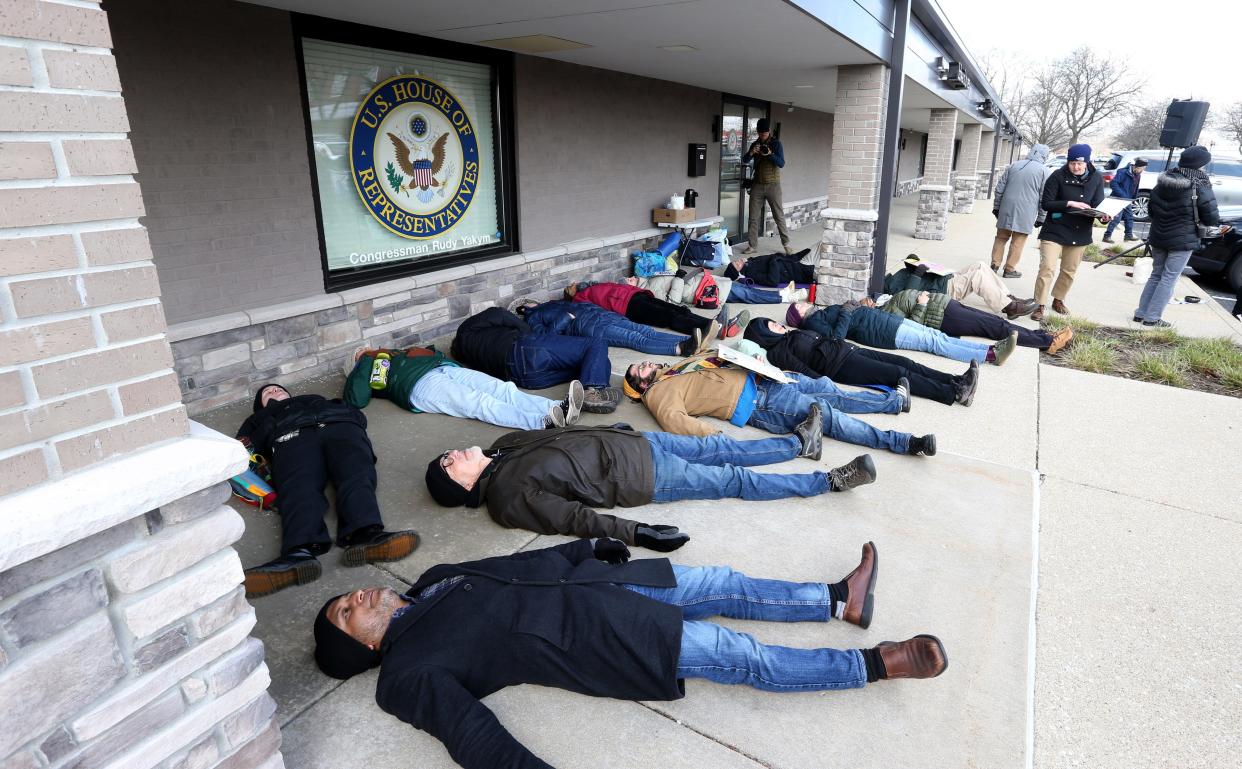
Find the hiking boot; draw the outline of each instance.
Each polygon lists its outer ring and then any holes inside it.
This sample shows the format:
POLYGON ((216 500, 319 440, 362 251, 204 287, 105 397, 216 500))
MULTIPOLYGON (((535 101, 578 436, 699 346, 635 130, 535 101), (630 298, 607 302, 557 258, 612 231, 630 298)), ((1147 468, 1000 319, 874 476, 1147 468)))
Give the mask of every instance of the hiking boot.
POLYGON ((1006 339, 997 343, 992 347, 995 353, 993 363, 998 366, 1003 365, 1017 347, 1018 332, 1014 331, 1006 339))
POLYGON ((847 491, 860 486, 872 483, 876 480, 876 470, 872 459, 869 454, 862 454, 847 464, 829 471, 832 491, 847 491))
POLYGON ((808 417, 794 428, 794 432, 801 441, 802 448, 798 456, 818 460, 822 457, 823 419, 822 410, 818 402, 813 402, 808 411, 808 417))
POLYGON ((582 410, 589 413, 607 414, 612 413, 617 409, 620 401, 620 391, 615 388, 607 387, 591 387, 586 389, 582 410))
POLYGON ((875 584, 878 576, 878 553, 873 542, 863 544, 861 562, 843 579, 848 591, 847 599, 839 614, 840 619, 865 629, 869 627, 873 613, 875 584))
MULTIPOLYGON (((1030 315, 1031 320, 1038 322, 1042 321, 1044 319, 1045 309, 1045 305, 1038 305, 1034 311, 1030 315)), ((1016 317, 1015 315, 1010 317, 1016 317)))
POLYGON ((1069 315, 1070 311, 1061 299, 1054 298, 1052 304, 1052 309, 1053 311, 1063 315, 1069 315))
POLYGON ((321 576, 322 568, 314 554, 308 548, 296 548, 276 559, 256 567, 244 570, 244 583, 247 598, 251 598, 265 596, 295 585, 307 584, 316 580, 321 576))
MULTIPOLYGON (((1102 242, 1111 244, 1115 242, 1111 237, 1105 236, 1107 237, 1102 238, 1102 242)), ((1126 239, 1129 240, 1129 238, 1126 239)))
POLYGON ((389 532, 381 530, 373 535, 360 541, 352 541, 345 549, 342 560, 344 566, 354 567, 376 562, 393 561, 403 559, 415 550, 419 543, 419 535, 414 530, 406 530, 389 532))
POLYGON ((932 678, 941 675, 947 668, 947 654, 940 640, 933 635, 919 635, 902 642, 882 642, 875 647, 883 663, 886 673, 882 678, 889 679, 899 679, 903 678, 918 679, 932 678))
POLYGON ((936 444, 936 439, 934 434, 929 434, 919 437, 911 436, 907 453, 911 455, 920 456, 935 456, 937 451, 936 444))
POLYGON ((1001 311, 1011 320, 1033 313, 1039 307, 1033 299, 1022 300, 1018 299, 1014 299, 1001 311))
POLYGON ((1022 273, 1019 271, 1006 268, 1002 273, 1002 277, 1007 279, 1020 278, 1022 277, 1022 273))
POLYGON ((969 407, 973 401, 973 398, 977 389, 978 379, 978 362, 972 361, 967 371, 959 377, 959 380, 955 386, 956 390, 956 402, 963 406, 969 407))
POLYGON ((1161 319, 1154 321, 1143 321, 1141 325, 1145 328, 1173 328, 1175 324, 1161 319))
POLYGON ((1047 354, 1054 355, 1062 349, 1073 339, 1073 328, 1066 327, 1058 332, 1053 337, 1052 342, 1047 350, 1047 354))
POLYGON ((910 390, 911 385, 907 377, 900 377, 895 389, 902 397, 902 402, 901 413, 909 413, 911 409, 911 402, 912 398, 910 390))

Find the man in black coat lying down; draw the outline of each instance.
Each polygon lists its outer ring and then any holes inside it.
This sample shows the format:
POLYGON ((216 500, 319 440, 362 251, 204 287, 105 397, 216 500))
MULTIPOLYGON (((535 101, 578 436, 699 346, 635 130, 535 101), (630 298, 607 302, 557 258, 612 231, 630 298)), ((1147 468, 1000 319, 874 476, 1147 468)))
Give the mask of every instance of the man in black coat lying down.
POLYGON ((873 542, 863 545, 861 564, 837 583, 797 583, 750 578, 727 567, 685 567, 660 558, 629 561, 629 550, 618 540, 602 538, 465 563, 434 566, 403 595, 383 586, 362 589, 328 600, 314 621, 315 659, 325 674, 342 679, 381 665, 376 696, 380 708, 441 740, 454 760, 468 769, 549 767, 509 734, 480 699, 508 686, 527 683, 556 687, 588 695, 637 700, 674 700, 684 696, 684 678, 700 678, 780 692, 802 692, 861 687, 881 679, 936 677, 948 667, 942 642, 930 634, 862 649, 799 649, 767 645, 703 619, 715 615, 782 622, 842 620, 866 629, 872 617, 878 558, 873 542))

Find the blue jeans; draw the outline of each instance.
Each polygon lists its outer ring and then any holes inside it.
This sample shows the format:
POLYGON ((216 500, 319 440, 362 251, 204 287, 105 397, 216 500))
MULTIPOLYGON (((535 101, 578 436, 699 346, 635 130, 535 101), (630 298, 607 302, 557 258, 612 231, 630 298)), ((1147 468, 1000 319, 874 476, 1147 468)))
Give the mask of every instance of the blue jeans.
POLYGON ((440 366, 418 379, 411 389, 410 400, 413 407, 418 411, 479 420, 494 425, 519 429, 542 429, 550 408, 556 401, 519 391, 513 382, 504 382, 482 372, 456 366, 440 366))
POLYGON ((985 362, 990 345, 951 337, 936 329, 928 327, 911 320, 903 319, 897 330, 896 337, 896 348, 901 349, 922 351, 963 362, 985 362))
POLYGON ((734 280, 731 286, 727 301, 736 303, 749 304, 782 304, 779 289, 762 288, 744 283, 739 280, 734 280))
POLYGON ((831 619, 830 600, 825 583, 798 583, 752 578, 726 567, 690 567, 673 564, 677 585, 672 588, 622 585, 629 590, 682 608, 684 620, 678 672, 680 678, 704 678, 721 684, 746 684, 762 690, 781 692, 830 690, 863 687, 867 681, 865 663, 859 650, 801 649, 761 644, 751 636, 700 620, 713 616, 784 622, 808 621, 825 622, 831 619))
POLYGON ((806 497, 819 495, 831 490, 830 477, 824 472, 791 475, 755 473, 745 467, 783 462, 798 456, 802 442, 794 435, 748 441, 741 441, 722 435, 704 437, 678 435, 660 432, 643 433, 652 446, 655 481, 653 502, 668 502, 691 499, 738 498, 759 501, 799 496, 806 497))
POLYGON ((517 339, 507 356, 507 368, 510 380, 520 387, 531 389, 541 389, 578 379, 586 387, 608 387, 611 374, 611 365, 607 354, 608 346, 603 340, 547 334, 531 334, 517 339))
POLYGON ((1129 238, 1133 236, 1133 214, 1129 206, 1128 206, 1110 221, 1106 228, 1104 238, 1110 238, 1120 220, 1124 222, 1124 227, 1125 237, 1129 238))
POLYGON ((1192 251, 1169 251, 1154 245, 1150 247, 1153 259, 1153 271, 1143 289, 1135 315, 1145 321, 1154 322, 1160 320, 1164 310, 1172 297, 1177 280, 1188 263, 1192 251))
POLYGON ((886 388, 882 390, 870 389, 858 391, 842 389, 829 377, 810 377, 794 372, 786 372, 800 392, 827 404, 834 409, 850 414, 880 413, 899 414, 903 404, 903 399, 893 388, 886 388))
MULTIPOLYGON (((799 384, 784 384, 765 379, 758 379, 755 409, 747 423, 773 433, 788 434, 807 417, 812 403, 816 398, 801 391, 799 384)), ((824 435, 840 441, 873 448, 883 448, 898 454, 907 453, 911 434, 894 431, 881 431, 836 409, 826 399, 818 398, 823 415, 824 435)))
POLYGON ((648 354, 661 355, 680 355, 678 345, 690 337, 684 335, 667 333, 629 320, 618 314, 610 313, 604 318, 601 313, 576 318, 569 324, 569 330, 577 335, 591 337, 603 340, 607 345, 627 348, 648 354))

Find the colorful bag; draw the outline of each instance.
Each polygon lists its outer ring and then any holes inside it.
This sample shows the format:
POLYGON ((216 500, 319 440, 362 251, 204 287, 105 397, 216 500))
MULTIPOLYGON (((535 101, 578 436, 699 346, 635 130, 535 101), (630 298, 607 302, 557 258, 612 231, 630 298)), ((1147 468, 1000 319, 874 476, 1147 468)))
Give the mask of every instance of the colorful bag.
POLYGON ((666 256, 659 251, 642 251, 634 253, 634 275, 641 278, 648 278, 663 274, 670 274, 666 256))
POLYGON ((245 503, 257 507, 261 510, 276 510, 277 495, 271 484, 270 466, 262 455, 252 453, 249 469, 229 479, 232 494, 245 503))
POLYGON ((702 274, 693 296, 693 303, 696 308, 714 310, 719 308, 719 288, 712 274, 705 270, 702 274))

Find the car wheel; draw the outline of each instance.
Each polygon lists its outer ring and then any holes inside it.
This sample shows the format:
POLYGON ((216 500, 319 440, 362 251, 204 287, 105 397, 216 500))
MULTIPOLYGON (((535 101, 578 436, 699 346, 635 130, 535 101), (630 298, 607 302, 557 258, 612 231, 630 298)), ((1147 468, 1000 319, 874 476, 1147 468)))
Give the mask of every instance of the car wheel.
POLYGON ((1140 193, 1135 199, 1130 208, 1132 215, 1136 221, 1145 222, 1149 221, 1149 197, 1147 193, 1140 193))
POLYGON ((1224 272, 1224 276, 1231 290, 1238 293, 1242 288, 1242 251, 1237 251, 1234 255, 1228 266, 1224 272))

